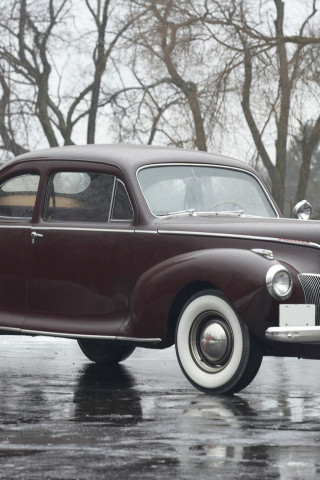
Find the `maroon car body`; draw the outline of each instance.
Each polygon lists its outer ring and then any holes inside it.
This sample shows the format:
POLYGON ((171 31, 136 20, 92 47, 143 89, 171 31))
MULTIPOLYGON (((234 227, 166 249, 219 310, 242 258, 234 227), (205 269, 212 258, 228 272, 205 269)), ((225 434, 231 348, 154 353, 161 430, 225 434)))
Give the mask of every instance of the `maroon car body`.
POLYGON ((185 375, 199 389, 209 393, 236 392, 248 385, 258 371, 263 355, 293 356, 320 359, 318 315, 320 284, 319 272, 320 224, 315 221, 284 219, 264 183, 255 170, 244 163, 220 156, 186 150, 122 145, 64 147, 29 153, 18 157, 0 170, 0 329, 3 334, 49 335, 77 339, 82 350, 93 361, 110 364, 123 360, 138 346, 164 348, 176 343, 178 359, 185 375), (250 198, 251 191, 258 197, 250 198))

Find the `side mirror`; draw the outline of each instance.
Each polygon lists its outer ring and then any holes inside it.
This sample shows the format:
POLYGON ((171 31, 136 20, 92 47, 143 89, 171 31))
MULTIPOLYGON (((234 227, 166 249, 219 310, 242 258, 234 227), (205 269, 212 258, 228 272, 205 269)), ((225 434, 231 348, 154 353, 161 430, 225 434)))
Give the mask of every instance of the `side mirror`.
POLYGON ((312 212, 312 207, 310 203, 305 200, 302 200, 295 205, 293 209, 293 214, 294 218, 299 219, 305 220, 309 220, 312 212))

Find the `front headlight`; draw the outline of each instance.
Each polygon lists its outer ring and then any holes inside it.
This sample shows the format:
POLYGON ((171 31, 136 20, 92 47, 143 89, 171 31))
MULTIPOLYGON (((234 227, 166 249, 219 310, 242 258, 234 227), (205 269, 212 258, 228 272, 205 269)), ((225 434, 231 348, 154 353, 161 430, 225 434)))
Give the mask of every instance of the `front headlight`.
POLYGON ((268 271, 266 277, 266 285, 270 294, 275 298, 279 300, 284 300, 290 297, 292 291, 293 285, 292 278, 288 270, 284 266, 280 265, 273 265, 268 271))

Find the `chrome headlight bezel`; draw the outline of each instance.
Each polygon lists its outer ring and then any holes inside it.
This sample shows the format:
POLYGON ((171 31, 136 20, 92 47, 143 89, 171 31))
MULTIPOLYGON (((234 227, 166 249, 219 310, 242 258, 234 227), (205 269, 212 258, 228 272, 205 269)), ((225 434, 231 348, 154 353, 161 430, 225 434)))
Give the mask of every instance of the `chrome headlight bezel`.
POLYGON ((269 292, 272 297, 278 300, 286 300, 291 296, 293 288, 293 282, 292 277, 290 273, 287 268, 279 264, 270 267, 266 275, 266 285, 269 292), (283 288, 285 284, 286 288, 283 288))

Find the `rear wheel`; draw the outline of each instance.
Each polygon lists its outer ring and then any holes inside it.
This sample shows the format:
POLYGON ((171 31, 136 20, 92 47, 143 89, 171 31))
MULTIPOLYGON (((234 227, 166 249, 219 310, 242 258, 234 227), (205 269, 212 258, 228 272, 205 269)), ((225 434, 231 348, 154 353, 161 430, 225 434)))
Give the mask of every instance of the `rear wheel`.
POLYGON ((105 340, 96 339, 78 339, 78 343, 80 348, 87 358, 96 363, 99 364, 111 365, 116 364, 124 360, 130 356, 136 348, 134 346, 122 345, 118 345, 105 340))
POLYGON ((181 313, 176 330, 176 349, 177 357, 183 372, 188 379, 196 388, 209 394, 234 393, 244 388, 253 380, 259 369, 263 356, 263 352, 259 343, 250 333, 247 327, 238 317, 230 303, 220 294, 214 291, 208 290, 199 293, 190 299, 181 313))

